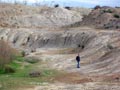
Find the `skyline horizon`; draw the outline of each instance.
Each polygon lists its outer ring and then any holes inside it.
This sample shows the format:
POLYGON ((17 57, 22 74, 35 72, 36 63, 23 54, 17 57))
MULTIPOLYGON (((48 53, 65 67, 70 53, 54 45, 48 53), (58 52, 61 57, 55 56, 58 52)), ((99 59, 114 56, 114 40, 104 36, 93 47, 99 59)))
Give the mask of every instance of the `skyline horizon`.
MULTIPOLYGON (((84 0, 71 0, 67 1, 63 0, 28 0, 30 1, 26 0, 4 0, 5 3, 6 2, 10 3, 19 2, 20 3, 25 2, 29 5, 34 5, 32 4, 39 3, 40 5, 44 5, 53 6, 57 4, 59 4, 59 6, 63 7, 67 6, 72 7, 79 7, 92 8, 98 5, 101 6, 105 6, 116 7, 120 7, 120 1, 118 0, 111 0, 112 1, 107 3, 105 2, 110 1, 110 0, 94 0, 92 1, 88 0, 82 1, 84 0), (114 2, 115 1, 117 2, 114 2)), ((3 0, 1 0, 2 1, 3 3, 3 0)))

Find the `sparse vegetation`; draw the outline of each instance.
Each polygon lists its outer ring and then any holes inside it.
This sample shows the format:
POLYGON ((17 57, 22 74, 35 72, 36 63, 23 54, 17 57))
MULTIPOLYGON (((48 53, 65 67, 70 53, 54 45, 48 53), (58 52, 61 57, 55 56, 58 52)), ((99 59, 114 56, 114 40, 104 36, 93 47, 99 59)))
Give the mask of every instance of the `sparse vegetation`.
POLYGON ((111 49, 115 49, 114 48, 111 44, 107 44, 107 48, 111 50, 111 49))
POLYGON ((4 66, 4 68, 0 68, 0 74, 5 74, 14 73, 16 71, 10 66, 6 66, 8 65, 4 66))
POLYGON ((56 8, 59 7, 59 4, 57 4, 53 6, 56 8))
POLYGON ((119 29, 120 27, 120 26, 116 26, 116 29, 119 29))
POLYGON ((110 29, 108 30, 112 29, 116 29, 114 30, 119 29, 120 29, 119 25, 120 21, 119 23, 120 15, 118 14, 120 14, 119 10, 116 8, 111 7, 107 6, 101 6, 103 7, 97 6, 90 12, 90 13, 87 17, 83 17, 83 19, 79 26, 88 26, 92 27, 90 26, 100 29, 110 29))
POLYGON ((21 53, 22 57, 25 57, 25 51, 22 51, 21 53))
POLYGON ((71 10, 71 7, 67 6, 63 8, 70 10, 71 10))
POLYGON ((3 73, 7 74, 8 72, 8 74, 11 73, 15 73, 15 69, 9 65, 5 65, 7 66, 4 66, 3 73))
POLYGON ((17 69, 21 67, 21 66, 20 62, 21 64, 24 60, 24 58, 20 56, 14 56, 13 60, 10 62, 4 65, 4 67, 0 68, 0 74, 5 74, 9 73, 7 74, 11 73, 15 73, 17 70, 17 69))
POLYGON ((0 68, 4 69, 5 65, 6 65, 12 62, 13 59, 16 54, 16 52, 8 43, 8 42, 3 41, 5 40, 0 40, 0 68))
POLYGON ((104 13, 112 13, 114 12, 110 9, 106 10, 103 10, 104 13))
POLYGON ((21 87, 27 87, 25 86, 29 87, 28 86, 38 85, 38 83, 41 84, 44 82, 52 82, 52 79, 50 78, 53 78, 60 73, 56 70, 46 69, 40 69, 40 67, 36 73, 36 66, 43 64, 41 63, 37 64, 39 63, 34 64, 30 65, 32 64, 28 64, 24 65, 23 63, 25 63, 23 59, 23 58, 20 57, 20 56, 16 58, 20 58, 18 59, 16 60, 17 62, 11 63, 11 67, 14 68, 16 68, 16 72, 14 73, 7 74, 5 73, 0 75, 0 86, 1 84, 0 90, 2 89, 3 90, 15 90, 21 87), (22 59, 20 61, 19 59, 20 59, 22 59), (31 73, 29 72, 32 71, 31 73), (18 62, 17 60, 19 60, 18 62))
POLYGON ((25 61, 32 64, 39 62, 39 60, 35 58, 31 57, 27 58, 26 57, 25 61))
POLYGON ((108 9, 107 11, 108 13, 112 13, 114 12, 110 9, 108 9))
POLYGON ((114 14, 115 19, 116 18, 120 18, 120 16, 118 14, 114 14))
POLYGON ((84 49, 86 47, 84 45, 80 45, 79 43, 78 48, 84 49))
POLYGON ((51 78, 52 78, 58 74, 58 71, 49 69, 50 70, 46 69, 41 69, 39 68, 36 73, 36 66, 43 64, 41 62, 37 63, 38 61, 38 60, 33 58, 27 59, 28 62, 26 62, 26 59, 27 58, 25 58, 20 54, 21 55, 17 54, 19 55, 15 55, 13 59, 12 57, 12 61, 11 59, 10 62, 5 64, 4 67, 5 68, 0 68, 0 90, 2 89, 3 90, 16 90, 16 88, 18 88, 22 86, 22 87, 25 86, 25 87, 28 86, 36 85, 36 83, 40 83, 42 84, 44 82, 51 82, 51 78), (31 73, 29 72, 32 71, 31 73), (25 64, 26 63, 28 64, 25 64), (32 78, 33 77, 35 78, 32 78), (35 83, 32 83, 33 82, 35 83))

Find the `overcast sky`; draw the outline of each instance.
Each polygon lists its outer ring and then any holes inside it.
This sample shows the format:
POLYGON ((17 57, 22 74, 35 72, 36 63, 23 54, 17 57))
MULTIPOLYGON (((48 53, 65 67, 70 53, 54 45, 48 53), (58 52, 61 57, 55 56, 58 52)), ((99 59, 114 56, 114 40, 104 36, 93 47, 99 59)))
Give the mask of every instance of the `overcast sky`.
MULTIPOLYGON (((57 3, 63 6, 69 6, 67 5, 71 6, 75 6, 88 7, 93 7, 97 5, 106 6, 120 6, 120 0, 25 0, 30 3, 35 3, 36 1, 46 4, 50 4, 48 5, 52 4, 56 4, 57 3)), ((23 0, 15 0, 18 1, 25 1, 23 0)), ((13 0, 9 0, 11 1, 13 0)))

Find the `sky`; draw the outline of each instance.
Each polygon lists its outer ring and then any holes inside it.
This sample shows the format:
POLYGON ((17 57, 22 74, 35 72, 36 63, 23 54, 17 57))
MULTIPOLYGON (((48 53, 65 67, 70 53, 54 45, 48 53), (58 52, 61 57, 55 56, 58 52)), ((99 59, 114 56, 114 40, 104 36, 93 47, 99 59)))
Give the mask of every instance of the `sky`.
MULTIPOLYGON (((116 6, 120 7, 120 0, 15 0, 17 1, 21 1, 19 2, 26 1, 29 3, 33 3, 40 2, 42 4, 46 4, 51 5, 58 4, 62 6, 67 6, 82 7, 93 7, 97 5, 104 6, 111 6, 115 7, 116 6)), ((14 0, 7 0, 10 1, 16 1, 14 0)))

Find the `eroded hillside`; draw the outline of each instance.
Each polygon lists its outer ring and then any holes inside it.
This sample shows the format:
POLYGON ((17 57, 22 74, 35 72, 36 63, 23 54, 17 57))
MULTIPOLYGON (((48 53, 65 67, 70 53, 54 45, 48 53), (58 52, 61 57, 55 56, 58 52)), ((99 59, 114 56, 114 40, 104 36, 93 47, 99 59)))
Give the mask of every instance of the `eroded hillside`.
POLYGON ((28 28, 35 27, 33 28, 49 27, 54 27, 58 26, 67 25, 74 23, 78 21, 81 21, 81 17, 82 19, 83 15, 87 15, 90 11, 90 9, 86 9, 85 8, 86 12, 83 12, 81 9, 83 8, 79 9, 77 9, 73 10, 75 9, 70 10, 60 7, 57 8, 44 6, 38 7, 27 6, 21 5, 17 4, 19 5, 7 4, 0 4, 0 26, 3 27, 9 27, 13 28, 14 27, 21 28, 19 27, 28 28), (77 12, 77 10, 81 10, 80 12, 77 12))

